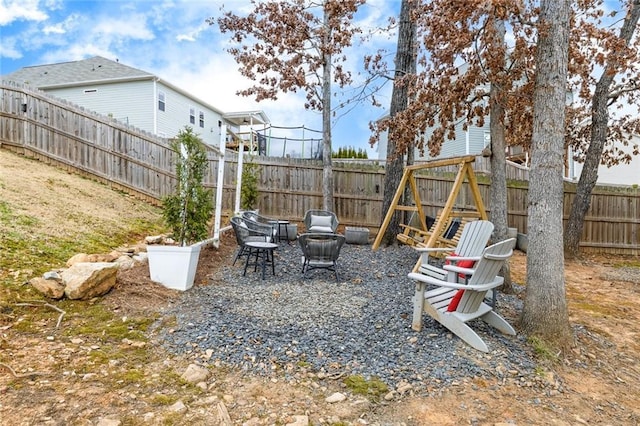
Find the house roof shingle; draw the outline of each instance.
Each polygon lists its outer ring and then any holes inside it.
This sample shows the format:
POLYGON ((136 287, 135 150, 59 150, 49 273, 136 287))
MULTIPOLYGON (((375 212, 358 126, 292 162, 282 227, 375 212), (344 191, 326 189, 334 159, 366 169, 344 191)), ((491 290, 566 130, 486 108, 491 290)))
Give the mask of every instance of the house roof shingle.
POLYGON ((10 81, 31 86, 41 90, 80 86, 103 83, 113 83, 126 81, 155 80, 175 90, 188 98, 193 100, 224 116, 227 121, 239 126, 251 122, 255 124, 266 124, 270 122, 264 111, 250 111, 230 113, 226 114, 219 109, 153 74, 99 56, 83 60, 24 67, 12 73, 2 76, 2 80, 10 81))
POLYGON ((155 77, 154 75, 138 69, 98 56, 83 60, 60 63, 25 67, 4 76, 3 79, 33 86, 39 88, 58 86, 77 85, 83 83, 93 83, 123 80, 150 79, 155 77))

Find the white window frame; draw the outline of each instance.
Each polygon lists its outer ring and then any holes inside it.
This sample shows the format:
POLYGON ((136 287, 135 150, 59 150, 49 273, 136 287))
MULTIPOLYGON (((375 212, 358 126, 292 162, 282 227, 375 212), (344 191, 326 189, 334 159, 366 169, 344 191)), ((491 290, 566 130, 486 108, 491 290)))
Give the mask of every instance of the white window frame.
POLYGON ((166 111, 166 93, 163 91, 158 91, 158 110, 163 112, 166 111))

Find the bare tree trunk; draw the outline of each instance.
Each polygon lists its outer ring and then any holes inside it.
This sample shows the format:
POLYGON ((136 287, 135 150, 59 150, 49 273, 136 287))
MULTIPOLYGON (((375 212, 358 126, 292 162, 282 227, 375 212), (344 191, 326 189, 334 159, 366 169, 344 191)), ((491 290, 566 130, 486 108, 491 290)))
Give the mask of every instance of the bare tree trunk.
MULTIPOLYGON (((332 168, 332 145, 331 122, 331 54, 326 51, 322 54, 324 59, 323 68, 322 95, 322 120, 323 142, 323 151, 322 155, 323 161, 323 209, 335 212, 334 195, 333 175, 332 168)), ((324 23, 326 29, 330 28, 329 23, 329 13, 325 6, 324 15, 324 23)), ((331 34, 326 30, 324 37, 323 45, 328 47, 331 34)))
MULTIPOLYGON (((504 241, 507 237, 508 222, 507 199, 505 139, 505 106, 504 91, 499 83, 492 82, 490 89, 490 119, 491 153, 490 161, 491 165, 490 206, 490 216, 494 227, 493 242, 504 241)), ((493 24, 495 32, 494 40, 496 51, 503 51, 497 47, 505 45, 505 22, 500 19, 494 19, 493 24)), ((504 283, 501 290, 506 293, 513 293, 509 262, 505 262, 500 274, 504 277, 504 283)), ((500 77, 504 72, 506 59, 502 55, 497 66, 499 70, 496 74, 500 77)))
MULTIPOLYGON (((415 73, 416 65, 415 47, 416 33, 416 28, 411 16, 412 2, 408 0, 402 0, 398 35, 397 50, 395 61, 395 77, 390 108, 390 116, 394 116, 398 112, 406 109, 408 102, 408 92, 406 84, 401 78, 408 74, 415 73)), ((402 154, 396 151, 396 146, 393 135, 394 129, 388 129, 387 160, 385 171, 382 212, 386 213, 389 209, 394 196, 402 177, 404 165, 404 158, 402 154)), ((400 231, 400 215, 396 211, 387 227, 381 242, 387 245, 395 244, 396 236, 400 231)), ((408 149, 414 149, 411 144, 408 149)))
POLYGON ((563 167, 566 81, 567 82, 570 0, 542 0, 537 48, 532 143, 532 155, 528 196, 528 222, 527 285, 521 324, 524 332, 529 335, 536 335, 551 343, 564 347, 570 343, 571 337, 565 291, 562 237, 563 167))
MULTIPOLYGON (((581 174, 576 189, 576 195, 573 201, 564 238, 564 250, 567 258, 573 258, 579 254, 579 243, 581 238, 584 222, 584 218, 590 206, 592 190, 596 184, 598 176, 598 170, 607 137, 609 116, 608 105, 610 88, 615 78, 619 64, 615 53, 608 57, 605 68, 596 86, 592 102, 591 139, 581 174)), ((636 30, 640 14, 640 0, 635 0, 628 12, 620 32, 620 36, 628 46, 636 30)))

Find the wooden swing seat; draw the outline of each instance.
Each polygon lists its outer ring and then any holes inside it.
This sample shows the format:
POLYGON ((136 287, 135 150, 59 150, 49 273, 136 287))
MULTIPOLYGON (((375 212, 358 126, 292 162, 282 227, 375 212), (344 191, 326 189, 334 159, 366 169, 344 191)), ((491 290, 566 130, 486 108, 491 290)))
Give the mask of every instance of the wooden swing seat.
POLYGON ((445 220, 446 222, 442 228, 442 233, 435 241, 434 247, 454 248, 458 245, 464 226, 471 221, 480 218, 480 215, 475 212, 454 212, 446 218, 442 219, 442 211, 439 211, 434 222, 427 231, 410 225, 400 224, 403 232, 397 235, 398 241, 413 247, 424 248, 429 246, 427 244, 440 220, 445 220), (457 221, 457 228, 454 234, 451 236, 449 231, 451 226, 455 225, 457 221))
MULTIPOLYGON (((435 229, 436 224, 441 220, 442 211, 439 211, 433 223, 427 231, 420 228, 420 221, 415 219, 415 212, 409 224, 400 224, 402 231, 397 237, 398 241, 411 246, 418 246, 427 242, 435 229)), ((444 229, 448 228, 449 223, 447 223, 444 229)))

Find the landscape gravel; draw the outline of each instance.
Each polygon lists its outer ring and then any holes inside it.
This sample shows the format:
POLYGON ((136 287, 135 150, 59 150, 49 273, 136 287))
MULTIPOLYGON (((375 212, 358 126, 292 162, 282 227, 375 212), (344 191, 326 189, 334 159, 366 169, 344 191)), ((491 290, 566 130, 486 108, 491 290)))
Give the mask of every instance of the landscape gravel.
MULTIPOLYGON (((188 354, 217 365, 228 365, 251 373, 269 376, 293 376, 302 369, 326 376, 361 375, 367 379, 378 378, 393 387, 406 382, 418 387, 434 384, 452 384, 475 377, 520 378, 532 375, 535 365, 520 336, 505 336, 480 321, 473 321, 473 327, 490 347, 490 353, 486 354, 471 348, 427 315, 423 315, 423 329, 419 332, 411 330, 413 282, 406 277, 417 260, 417 253, 407 246, 394 246, 373 251, 370 245, 344 245, 339 258, 340 281, 328 270, 312 270, 303 278, 301 271, 301 251, 296 241, 280 244, 275 253, 275 276, 269 270, 265 279, 251 267, 243 277, 244 259, 232 266, 233 258, 212 273, 210 284, 195 286, 170 307, 168 314, 176 317, 176 325, 160 329, 160 340, 173 353, 188 354)), ((496 308, 511 324, 522 307, 518 296, 500 294, 496 308)))

